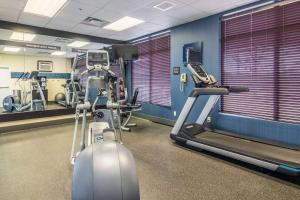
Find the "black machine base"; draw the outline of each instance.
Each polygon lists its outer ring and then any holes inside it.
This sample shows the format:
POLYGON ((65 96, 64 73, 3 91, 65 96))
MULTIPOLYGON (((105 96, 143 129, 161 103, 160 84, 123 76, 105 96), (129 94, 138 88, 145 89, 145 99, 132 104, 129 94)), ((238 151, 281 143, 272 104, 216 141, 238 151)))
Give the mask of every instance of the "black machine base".
POLYGON ((201 146, 206 146, 209 148, 214 148, 223 151, 229 152, 229 154, 234 153, 238 154, 242 156, 276 165, 277 165, 276 171, 285 174, 295 176, 300 176, 300 151, 295 150, 267 144, 259 142, 249 140, 241 138, 218 133, 207 131, 200 125, 194 124, 189 124, 184 126, 177 135, 170 134, 171 139, 185 146, 190 148, 195 149, 194 147, 201 149, 201 146), (191 145, 193 144, 200 144, 198 145, 191 145))

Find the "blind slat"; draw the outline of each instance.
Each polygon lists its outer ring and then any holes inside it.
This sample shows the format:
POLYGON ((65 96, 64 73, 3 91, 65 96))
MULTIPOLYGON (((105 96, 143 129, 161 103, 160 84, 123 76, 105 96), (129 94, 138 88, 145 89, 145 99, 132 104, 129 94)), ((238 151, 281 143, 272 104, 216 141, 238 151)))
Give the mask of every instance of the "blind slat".
POLYGON ((170 69, 170 35, 152 39, 148 41, 142 42, 137 44, 140 56, 138 60, 133 62, 132 73, 132 90, 139 88, 140 94, 138 97, 138 101, 160 105, 165 106, 171 106, 170 69))
POLYGON ((299 16, 300 10, 300 2, 295 2, 289 4, 231 19, 222 22, 222 50, 221 54, 222 62, 221 74, 222 84, 227 85, 244 85, 249 87, 250 92, 244 94, 224 96, 221 101, 221 108, 223 112, 273 120, 296 123, 300 123, 300 86, 300 20, 299 16))

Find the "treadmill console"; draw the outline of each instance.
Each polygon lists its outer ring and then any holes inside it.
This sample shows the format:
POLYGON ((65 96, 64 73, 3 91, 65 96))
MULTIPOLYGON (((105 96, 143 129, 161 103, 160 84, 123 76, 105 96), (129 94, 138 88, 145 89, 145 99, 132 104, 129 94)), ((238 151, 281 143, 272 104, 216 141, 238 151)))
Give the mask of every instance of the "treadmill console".
POLYGON ((213 85, 217 83, 216 79, 211 75, 207 74, 204 70, 202 65, 199 61, 199 60, 201 56, 201 52, 192 48, 187 50, 187 67, 189 71, 190 71, 196 86, 197 87, 204 87, 209 85, 213 85))
POLYGON ((103 50, 90 50, 87 52, 86 59, 86 65, 88 69, 89 70, 93 70, 97 71, 108 70, 109 68, 109 56, 107 51, 103 50))

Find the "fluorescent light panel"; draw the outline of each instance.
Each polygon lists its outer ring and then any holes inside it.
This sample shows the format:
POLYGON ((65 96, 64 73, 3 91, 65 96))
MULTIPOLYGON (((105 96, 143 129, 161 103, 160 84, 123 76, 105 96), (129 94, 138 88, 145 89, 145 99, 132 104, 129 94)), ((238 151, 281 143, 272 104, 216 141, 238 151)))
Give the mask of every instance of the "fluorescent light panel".
POLYGON ((68 0, 28 0, 24 9, 24 12, 33 14, 38 15, 49 17, 53 17, 57 12, 67 1, 68 0))
POLYGON ((3 50, 7 52, 19 52, 21 48, 15 47, 4 47, 4 49, 3 50))
POLYGON ((90 43, 88 42, 79 41, 75 41, 71 43, 67 45, 67 46, 79 48, 84 46, 90 43))
POLYGON ((137 19, 132 17, 126 16, 110 24, 105 26, 104 29, 107 29, 117 31, 122 31, 126 29, 130 28, 139 24, 143 23, 145 21, 137 19))
POLYGON ((35 37, 37 35, 28 33, 17 32, 13 32, 10 38, 11 39, 15 40, 28 41, 32 41, 35 37))
POLYGON ((61 56, 66 54, 66 52, 62 51, 54 51, 56 52, 52 52, 51 54, 57 56, 61 56))

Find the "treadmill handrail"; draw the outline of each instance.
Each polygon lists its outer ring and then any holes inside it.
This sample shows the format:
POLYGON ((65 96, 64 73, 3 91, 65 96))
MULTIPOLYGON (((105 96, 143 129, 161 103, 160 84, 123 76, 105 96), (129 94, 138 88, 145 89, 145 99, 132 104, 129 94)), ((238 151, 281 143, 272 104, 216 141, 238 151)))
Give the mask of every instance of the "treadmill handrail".
POLYGON ((229 91, 230 93, 234 93, 249 92, 250 91, 248 87, 242 86, 225 86, 229 91))
POLYGON ((198 97, 200 95, 227 95, 229 94, 229 90, 226 88, 219 88, 213 87, 211 88, 197 88, 193 89, 191 93, 190 92, 189 97, 198 97))

